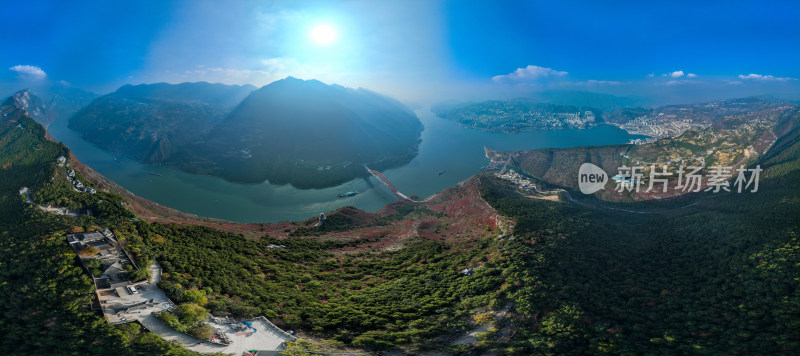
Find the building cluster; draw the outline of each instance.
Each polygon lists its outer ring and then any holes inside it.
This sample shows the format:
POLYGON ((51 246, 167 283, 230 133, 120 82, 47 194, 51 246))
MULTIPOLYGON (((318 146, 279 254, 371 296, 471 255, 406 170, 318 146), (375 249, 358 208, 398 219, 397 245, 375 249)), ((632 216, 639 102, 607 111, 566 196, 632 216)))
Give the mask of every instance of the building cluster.
POLYGON ((511 169, 508 169, 503 172, 497 174, 498 177, 509 181, 516 186, 516 187, 524 192, 532 194, 534 193, 545 194, 549 194, 543 192, 537 187, 532 179, 527 178, 519 173, 511 169))
POLYGON ((74 170, 68 169, 66 172, 68 180, 75 190, 79 192, 85 192, 91 194, 96 194, 96 189, 86 186, 76 178, 76 174, 74 170))
MULTIPOLYGON (((86 186, 76 178, 76 172, 72 169, 66 169, 66 175, 68 180, 75 190, 79 192, 85 192, 91 194, 96 194, 97 191, 93 188, 86 186)), ((69 166, 69 165, 65 156, 59 156, 56 161, 59 167, 69 166)))
POLYGON ((519 130, 529 128, 583 128, 591 125, 595 123, 595 115, 592 111, 576 112, 527 111, 516 108, 490 108, 490 109, 478 111, 471 111, 460 113, 459 121, 463 123, 478 127, 505 130, 519 130))
POLYGON ((659 139, 658 138, 652 137, 647 137, 649 138, 641 139, 639 138, 635 139, 631 139, 629 142, 629 144, 638 145, 646 144, 655 142, 659 139))
POLYGON ((523 122, 528 122, 537 123, 544 126, 556 128, 563 127, 582 127, 589 123, 594 123, 594 114, 590 111, 586 111, 583 115, 579 112, 562 113, 546 112, 531 112, 527 114, 523 114, 523 122))
POLYGON ((658 113, 653 116, 649 115, 640 116, 623 124, 616 125, 631 134, 649 136, 645 139, 633 139, 630 143, 639 145, 640 144, 651 143, 663 138, 670 137, 676 137, 691 129, 703 129, 709 126, 709 123, 701 122, 696 122, 689 118, 678 119, 675 115, 666 115, 663 113, 658 113))
POLYGON ((107 229, 68 235, 67 240, 70 245, 79 257, 85 267, 90 260, 100 260, 100 275, 94 275, 91 270, 87 268, 90 274, 93 274, 93 278, 98 289, 123 287, 130 284, 126 278, 128 271, 125 266, 132 265, 128 269, 135 270, 135 265, 114 234, 107 229))
POLYGON ((137 284, 132 283, 128 274, 138 269, 133 260, 112 232, 106 229, 68 235, 66 240, 78 256, 82 265, 91 276, 95 285, 97 299, 92 307, 101 311, 110 323, 127 322, 121 315, 150 308, 154 302, 143 300, 137 300, 130 303, 124 303, 124 296, 138 294, 137 284))
MULTIPOLYGON (((118 324, 137 321, 151 331, 168 340, 174 340, 196 352, 240 355, 251 350, 279 350, 284 348, 284 342, 296 339, 292 332, 285 332, 270 322, 263 316, 243 321, 224 320, 211 316, 205 321, 214 331, 211 340, 198 340, 186 335, 177 339, 173 336, 177 333, 158 320, 155 313, 171 310, 176 306, 157 285, 161 277, 161 267, 155 262, 149 268, 152 281, 132 282, 128 275, 139 269, 132 258, 120 243, 117 237, 108 229, 67 235, 67 241, 78 256, 82 265, 91 276, 96 287, 96 299, 92 308, 101 311, 109 323, 118 324)), ((282 245, 274 245, 279 248, 287 248, 282 245)))

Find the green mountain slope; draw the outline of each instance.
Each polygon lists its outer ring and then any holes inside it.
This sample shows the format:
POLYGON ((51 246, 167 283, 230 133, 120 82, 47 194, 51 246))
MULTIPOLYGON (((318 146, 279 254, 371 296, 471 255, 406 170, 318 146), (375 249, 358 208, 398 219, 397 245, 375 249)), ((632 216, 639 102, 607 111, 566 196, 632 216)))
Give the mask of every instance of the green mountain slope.
POLYGON ((253 92, 207 135, 204 142, 190 146, 167 162, 188 171, 215 175, 236 181, 258 183, 267 179, 273 183, 282 184, 289 183, 300 188, 317 188, 335 185, 367 174, 362 164, 367 164, 374 169, 384 169, 409 162, 415 155, 422 126, 417 117, 401 103, 364 89, 350 89, 335 85, 327 85, 315 80, 306 81, 289 77, 263 87, 253 92))
POLYGON ((23 109, 35 120, 46 127, 59 118, 67 118, 83 107, 87 105, 98 96, 93 93, 84 91, 80 89, 76 88, 65 87, 61 85, 55 85, 51 87, 37 88, 35 91, 28 89, 21 90, 11 96, 17 106, 23 109))
POLYGON ((79 111, 70 119, 69 127, 81 133, 84 138, 105 149, 145 162, 156 164, 161 163, 183 146, 195 143, 221 121, 226 114, 255 87, 248 86, 199 83, 168 84, 164 83, 123 86, 113 93, 98 98, 79 111))
POLYGON ((76 220, 43 213, 25 201, 17 190, 23 186, 35 189, 47 187, 56 168, 56 158, 66 151, 64 146, 46 139, 45 129, 9 99, 0 105, 0 217, 0 324, 0 355, 56 354, 61 355, 85 355, 104 354, 131 355, 154 354, 187 355, 193 354, 141 330, 134 324, 113 328, 100 316, 89 309, 93 296, 93 284, 75 260, 75 255, 66 243, 64 235, 72 223, 91 223, 91 217, 76 220))
POLYGON ((328 341, 329 348, 344 344, 367 350, 402 350, 413 354, 432 349, 448 353, 551 354, 796 354, 800 349, 800 221, 800 132, 794 116, 781 124, 784 133, 757 163, 763 168, 759 192, 703 194, 693 197, 699 204, 659 213, 639 214, 525 197, 494 175, 483 174, 420 205, 394 204, 381 213, 363 213, 351 208, 330 214, 334 227, 314 230, 313 221, 262 225, 265 237, 250 238, 205 227, 133 221, 117 196, 102 192, 77 198, 65 185, 54 160, 67 148, 45 139, 45 131, 21 109, 7 102, 0 106, 0 210, 0 305, 3 354, 57 353, 62 354, 184 354, 188 352, 132 325, 114 328, 87 308, 92 296, 91 284, 63 239, 69 230, 110 227, 123 239, 140 267, 158 259, 165 272, 160 286, 178 303, 198 303, 218 315, 249 316, 264 314, 281 326, 301 330, 328 341), (31 187, 34 199, 96 207, 99 215, 74 218, 40 212, 17 193, 20 186, 31 187), (451 345, 480 323, 492 324, 471 343, 451 345), (513 231, 507 231, 508 223, 493 210, 513 220, 513 231))
POLYGON ((507 327, 516 332, 509 342, 492 342, 491 346, 514 354, 733 354, 792 355, 800 351, 800 223, 800 129, 796 128, 780 139, 758 163, 764 168, 758 193, 727 193, 695 197, 701 203, 690 208, 652 214, 635 214, 606 209, 589 209, 570 203, 556 203, 522 197, 502 181, 489 179, 481 195, 500 212, 517 220, 515 232, 519 239, 507 257, 515 262, 503 275, 515 275, 517 286, 507 294, 514 304, 517 315, 507 327))
POLYGON ((497 305, 493 292, 499 287, 498 270, 483 260, 502 243, 494 239, 494 212, 478 198, 474 186, 452 190, 426 208, 400 204, 379 215, 348 209, 330 214, 325 229, 316 229, 308 222, 265 225, 268 231, 263 238, 250 238, 205 227, 151 223, 135 220, 121 204, 120 197, 101 191, 94 195, 73 192, 54 160, 67 148, 46 140, 42 127, 14 107, 4 128, 0 158, 26 170, 12 171, 19 180, 10 184, 1 192, 9 214, 4 215, 0 252, 3 258, 0 273, 0 311, 5 316, 0 322, 0 330, 5 336, 1 354, 59 353, 64 354, 186 354, 185 350, 138 329, 135 324, 113 327, 87 308, 92 302, 92 283, 78 266, 74 255, 65 242, 66 233, 108 227, 126 244, 137 264, 143 268, 156 258, 163 264, 165 274, 160 285, 177 303, 199 303, 216 314, 243 317, 266 315, 281 326, 303 329, 332 341, 369 349, 393 349, 397 344, 417 350, 427 347, 433 338, 469 330, 472 311, 497 305), (69 217, 42 212, 17 194, 18 185, 28 185, 35 203, 93 206, 98 216, 69 217), (269 236, 288 227, 294 230, 295 237, 283 241, 269 236), (466 280, 459 269, 483 264, 482 268, 466 280), (398 235, 421 235, 399 241, 398 235), (286 245, 286 249, 273 249, 272 244, 286 245), (38 171, 43 171, 41 181, 36 181, 38 171), (460 241, 446 241, 458 235, 460 241))
MULTIPOLYGON (((613 180, 592 196, 607 201, 623 201, 661 199, 687 193, 676 187, 679 169, 695 166, 702 167, 700 174, 708 175, 714 166, 732 167, 732 169, 751 164, 764 155, 777 138, 795 127, 800 114, 800 106, 755 99, 739 99, 704 105, 670 108, 706 122, 705 127, 700 126, 688 129, 676 137, 665 137, 654 142, 636 145, 631 144, 564 148, 549 148, 526 151, 498 153, 490 150, 489 154, 495 162, 504 162, 507 156, 512 156, 511 165, 549 184, 577 191, 579 169, 583 163, 591 163, 603 169, 610 178, 620 173, 622 167, 636 167, 642 182, 639 191, 619 191, 618 186, 613 180), (668 176, 670 189, 666 192, 661 192, 661 185, 655 184, 653 193, 648 193, 652 167, 656 167, 656 173, 666 168, 672 174, 668 176)), ((573 197, 577 199, 586 198, 580 193, 576 192, 573 197)))

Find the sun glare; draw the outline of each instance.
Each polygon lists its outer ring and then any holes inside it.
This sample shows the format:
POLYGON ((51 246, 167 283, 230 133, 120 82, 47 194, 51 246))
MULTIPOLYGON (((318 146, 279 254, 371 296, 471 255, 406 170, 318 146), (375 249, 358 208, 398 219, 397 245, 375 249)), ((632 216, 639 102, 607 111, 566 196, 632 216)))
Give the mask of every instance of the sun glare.
POLYGON ((324 25, 318 25, 312 28, 310 35, 313 42, 320 45, 327 45, 335 41, 337 36, 336 30, 331 26, 322 24, 324 25))

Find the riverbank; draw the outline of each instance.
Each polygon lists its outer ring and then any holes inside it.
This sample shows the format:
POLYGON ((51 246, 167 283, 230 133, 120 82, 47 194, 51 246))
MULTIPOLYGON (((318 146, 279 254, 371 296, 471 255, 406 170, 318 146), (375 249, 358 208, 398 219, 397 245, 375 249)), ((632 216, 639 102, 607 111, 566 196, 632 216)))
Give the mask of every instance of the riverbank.
MULTIPOLYGON (((298 189, 288 185, 279 185, 268 182, 260 184, 236 184, 217 177, 190 174, 162 166, 150 166, 107 152, 88 142, 66 127, 66 122, 57 120, 49 128, 53 137, 65 143, 85 164, 131 193, 157 204, 142 203, 153 219, 168 219, 164 211, 165 206, 188 214, 200 224, 218 224, 218 220, 241 223, 257 223, 251 227, 258 231, 258 223, 275 223, 283 221, 299 221, 347 206, 352 206, 368 212, 376 212, 397 199, 373 177, 355 179, 338 186, 324 189, 298 189), (337 196, 347 191, 358 191, 359 195, 342 200, 337 196)), ((399 191, 410 196, 428 197, 475 175, 488 163, 483 146, 502 151, 515 151, 549 147, 567 147, 624 143, 630 141, 630 136, 623 131, 607 125, 585 130, 535 130, 513 135, 464 128, 454 122, 438 118, 425 109, 416 112, 425 125, 417 156, 409 163, 401 167, 381 171, 399 191)))

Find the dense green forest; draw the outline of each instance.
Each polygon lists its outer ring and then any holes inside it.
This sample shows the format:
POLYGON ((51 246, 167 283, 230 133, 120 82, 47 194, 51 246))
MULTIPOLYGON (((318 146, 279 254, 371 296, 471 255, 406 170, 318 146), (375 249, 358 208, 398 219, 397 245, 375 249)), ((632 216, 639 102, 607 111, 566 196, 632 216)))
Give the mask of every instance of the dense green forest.
MULTIPOLYGON (((3 180, 3 236, 3 254, 15 266, 4 269, 4 288, 2 298, 10 301, 2 327, 9 337, 3 353, 37 352, 59 345, 65 353, 90 353, 86 348, 105 353, 109 347, 121 347, 119 352, 178 353, 188 352, 131 326, 120 328, 109 326, 100 315, 89 310, 93 296, 91 279, 81 269, 64 239, 67 233, 109 227, 125 243, 140 267, 158 259, 165 271, 160 287, 184 309, 191 309, 194 315, 212 314, 242 317, 265 315, 285 328, 301 329, 341 344, 348 344, 367 349, 389 349, 401 344, 412 350, 430 348, 429 341, 440 334, 453 334, 469 329, 474 311, 498 307, 499 270, 486 257, 500 245, 491 231, 474 248, 418 238, 407 241, 400 250, 359 251, 360 245, 375 242, 375 238, 355 241, 320 240, 311 236, 280 240, 267 237, 253 239, 200 226, 166 225, 139 221, 125 208, 119 196, 101 192, 94 195, 74 191, 65 179, 65 167, 57 167, 56 158, 69 152, 65 146, 44 140, 44 130, 35 122, 24 119, 20 122, 32 131, 12 131, 26 134, 19 139, 5 131, 2 160, 14 162, 13 171, 5 170, 3 175, 16 178, 3 180), (51 204, 75 209, 91 207, 97 216, 71 217, 42 212, 16 193, 21 186, 31 187, 31 198, 37 204, 51 204), (461 275, 461 268, 483 266, 470 276, 461 275), (74 337, 74 342, 63 343, 58 337, 74 337), (34 270, 37 279, 25 277, 34 270), (274 243, 287 248, 269 248, 274 243)), ((162 315, 162 319, 184 331, 201 335, 206 331, 179 309, 172 315, 162 315)), ((409 215, 442 217, 429 209, 398 208, 398 212, 374 223, 382 227, 409 215)), ((333 214, 323 230, 341 231, 352 223, 345 217, 333 214)))
POLYGON ((300 237, 284 240, 267 238, 251 239, 203 227, 154 224, 138 222, 116 230, 123 236, 141 236, 144 243, 135 245, 147 249, 147 254, 158 260, 165 271, 160 285, 175 302, 199 303, 216 315, 244 317, 264 315, 286 328, 307 330, 316 335, 367 349, 384 349, 406 344, 415 349, 424 348, 430 338, 442 334, 466 330, 475 310, 488 307, 496 308, 500 306, 495 292, 501 285, 500 270, 487 260, 488 253, 498 248, 499 242, 489 236, 470 249, 455 247, 442 242, 420 239, 408 243, 405 248, 395 251, 341 253, 344 248, 356 247, 369 241, 325 241, 300 237), (482 265, 471 277, 462 275, 460 268, 482 265), (287 248, 269 248, 278 243, 287 248))
POLYGON ((150 333, 143 332, 137 323, 114 328, 90 308, 93 297, 93 285, 87 274, 79 267, 75 255, 66 243, 65 235, 72 224, 92 225, 100 221, 87 217, 78 219, 45 214, 29 204, 17 193, 20 187, 46 187, 56 168, 55 161, 65 149, 62 145, 46 140, 44 129, 27 115, 18 112, 7 112, 13 121, 0 122, 0 161, 3 167, 0 171, 0 301, 0 354, 7 355, 55 354, 62 355, 96 355, 112 353, 116 355, 148 355, 152 354, 185 355, 193 354, 150 333))
POLYGON ((507 293, 517 314, 506 327, 516 332, 510 340, 487 345, 505 353, 526 354, 734 354, 787 355, 800 353, 800 228, 800 131, 796 130, 777 142, 774 149, 759 164, 765 169, 757 193, 728 193, 698 197, 703 203, 695 207, 651 214, 638 214, 581 208, 567 203, 555 203, 524 198, 503 182, 489 177, 483 179, 482 196, 501 213, 515 219, 518 239, 508 255, 512 265, 502 273, 513 277, 515 288, 507 293))
MULTIPOLYGON (((0 297, 1 354, 193 354, 140 329, 137 323, 113 327, 90 308, 93 285, 64 240, 67 232, 109 227, 126 244, 140 267, 157 260, 165 270, 160 286, 180 307, 160 318, 178 329, 199 335, 209 333, 196 322, 208 313, 245 317, 264 315, 282 327, 326 340, 328 345, 349 345, 368 350, 400 349, 412 353, 433 349, 456 354, 471 347, 448 344, 480 323, 491 323, 492 312, 508 308, 511 312, 479 337, 476 352, 493 351, 502 354, 797 354, 800 350, 800 225, 800 130, 782 137, 759 163, 764 169, 757 193, 721 193, 695 197, 701 204, 657 213, 637 214, 523 197, 504 181, 487 174, 479 175, 481 196, 499 212, 515 221, 513 235, 489 229, 474 241, 441 241, 418 237, 410 238, 398 249, 374 249, 368 245, 380 239, 330 239, 300 228, 291 239, 250 238, 201 226, 149 223, 135 219, 116 194, 81 194, 71 189, 54 159, 68 151, 64 146, 47 140, 43 128, 25 116, 0 131, 0 297), (92 207, 98 216, 72 217, 43 213, 16 192, 22 186, 31 187, 34 201, 75 208, 92 207)), ((398 207, 397 212, 371 223, 387 227, 401 219, 444 218, 445 214, 410 205, 398 207)), ((342 232, 356 222, 344 215, 332 215, 327 230, 342 232)))

